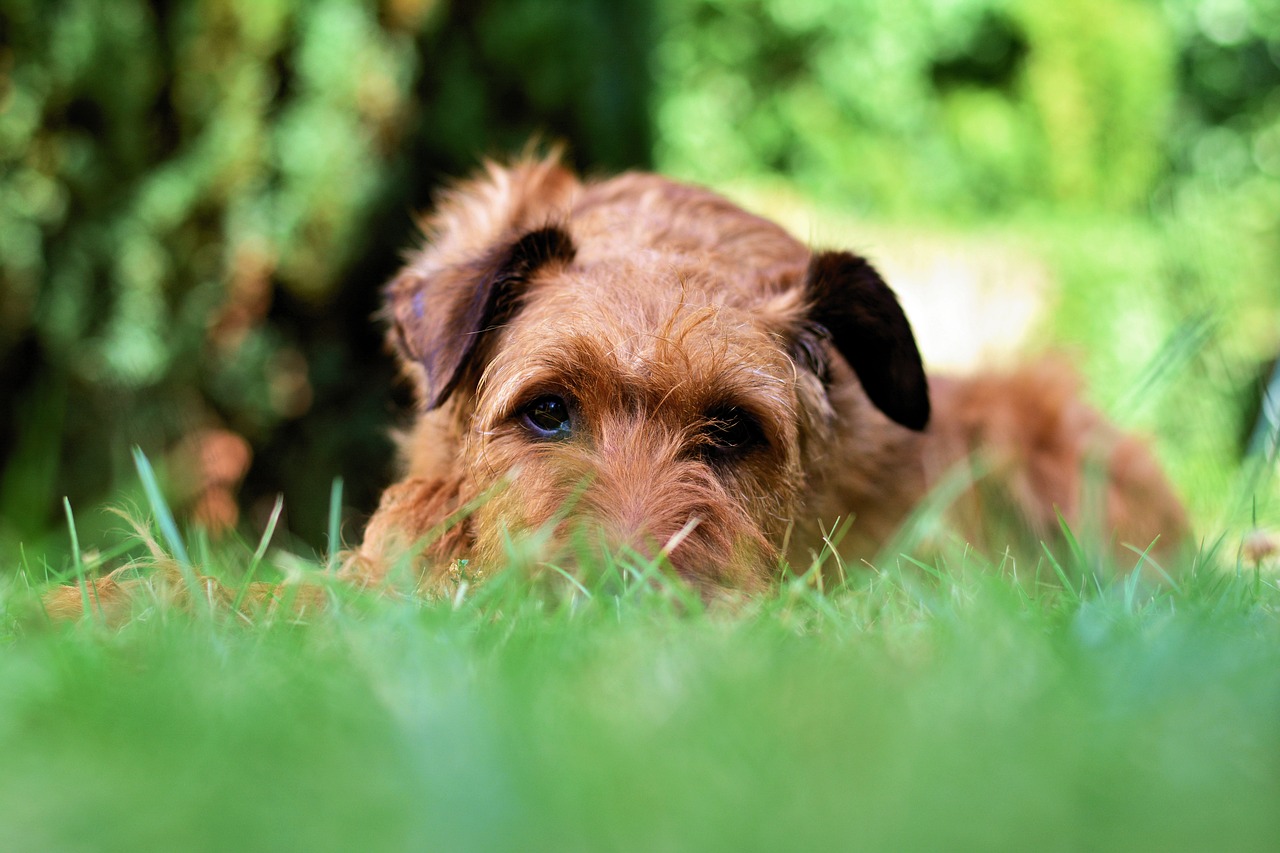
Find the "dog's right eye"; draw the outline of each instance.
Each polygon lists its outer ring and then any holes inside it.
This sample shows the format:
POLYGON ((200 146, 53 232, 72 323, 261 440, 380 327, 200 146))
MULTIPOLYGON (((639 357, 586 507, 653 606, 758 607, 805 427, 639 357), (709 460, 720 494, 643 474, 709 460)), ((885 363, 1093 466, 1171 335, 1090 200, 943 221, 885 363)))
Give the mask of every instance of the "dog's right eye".
POLYGON ((561 398, 551 394, 535 399, 520 411, 519 420, 535 437, 546 440, 562 440, 568 438, 573 430, 568 404, 561 398))

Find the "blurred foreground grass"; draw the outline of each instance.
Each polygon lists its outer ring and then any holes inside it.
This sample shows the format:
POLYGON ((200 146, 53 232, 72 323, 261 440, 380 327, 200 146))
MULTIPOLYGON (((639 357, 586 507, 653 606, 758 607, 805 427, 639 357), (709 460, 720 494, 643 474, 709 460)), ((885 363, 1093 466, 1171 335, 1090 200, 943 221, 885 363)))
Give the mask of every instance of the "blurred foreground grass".
MULTIPOLYGON (((973 552, 959 551, 924 567, 907 558, 886 561, 839 589, 821 591, 805 577, 784 582, 776 595, 708 607, 646 568, 611 562, 575 579, 508 572, 439 600, 330 585, 325 564, 269 550, 262 572, 310 579, 328 589, 325 609, 244 617, 221 608, 180 608, 140 595, 124 624, 50 623, 40 613, 38 567, 0 577, 0 849, 13 850, 657 850, 873 849, 878 850, 1271 850, 1280 828, 1280 592, 1275 577, 1241 563, 1228 543, 1169 586, 1097 579, 1062 555, 1067 583, 1046 565, 1001 573, 973 552)), ((211 547, 197 535, 188 548, 196 568, 237 586, 254 560, 252 545, 211 547)), ((178 559, 170 549, 137 561, 143 579, 178 559)), ((120 559, 144 553, 139 539, 122 536, 120 559)))

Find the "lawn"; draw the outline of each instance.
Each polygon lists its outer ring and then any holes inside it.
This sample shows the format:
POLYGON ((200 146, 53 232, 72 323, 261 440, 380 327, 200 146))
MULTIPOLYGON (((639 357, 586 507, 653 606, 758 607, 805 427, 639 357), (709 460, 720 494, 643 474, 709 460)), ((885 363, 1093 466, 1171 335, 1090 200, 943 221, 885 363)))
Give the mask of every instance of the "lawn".
MULTIPOLYGON (((125 622, 51 623, 40 613, 36 565, 3 577, 0 670, 0 850, 815 850, 1273 850, 1280 831, 1280 598, 1275 578, 1240 563, 1226 544, 1172 583, 1095 579, 1068 560, 997 572, 975 554, 941 555, 931 564, 889 559, 834 591, 794 577, 768 597, 706 606, 642 567, 609 564, 591 577, 502 575, 439 600, 331 588, 324 609, 243 617, 225 608, 163 606, 141 593, 125 622)), ((252 544, 208 546, 195 536, 192 561, 234 585, 254 561, 252 544)), ((325 581, 326 565, 270 549, 258 570, 325 581)))

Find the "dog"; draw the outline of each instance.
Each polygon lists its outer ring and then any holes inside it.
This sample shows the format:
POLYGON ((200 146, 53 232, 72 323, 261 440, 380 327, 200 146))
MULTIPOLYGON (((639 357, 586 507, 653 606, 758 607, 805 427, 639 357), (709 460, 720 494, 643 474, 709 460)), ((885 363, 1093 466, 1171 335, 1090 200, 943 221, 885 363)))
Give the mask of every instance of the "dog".
POLYGON ((395 564, 413 563, 429 584, 465 565, 491 571, 505 564, 512 541, 540 541, 547 560, 573 559, 572 551, 626 549, 657 560, 699 590, 764 590, 785 572, 808 569, 823 553, 838 568, 871 559, 897 535, 915 507, 941 483, 961 483, 946 516, 960 538, 997 553, 1016 544, 1062 543, 1062 528, 1094 531, 1115 554, 1169 559, 1188 537, 1186 514, 1149 449, 1083 402, 1070 371, 1052 362, 967 378, 927 377, 910 325, 891 289, 866 259, 849 251, 811 249, 778 226, 705 189, 645 173, 581 180, 552 156, 486 164, 480 173, 446 191, 423 224, 426 240, 384 290, 389 341, 417 395, 417 420, 402 439, 403 478, 387 489, 345 571, 364 582, 379 582, 395 564))

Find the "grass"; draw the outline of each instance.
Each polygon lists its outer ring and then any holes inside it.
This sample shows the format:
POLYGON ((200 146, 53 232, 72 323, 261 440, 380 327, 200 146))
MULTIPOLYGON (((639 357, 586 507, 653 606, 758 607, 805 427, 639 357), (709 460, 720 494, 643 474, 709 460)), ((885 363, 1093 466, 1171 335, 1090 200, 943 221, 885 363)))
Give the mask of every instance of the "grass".
MULTIPOLYGON (((1170 586, 1094 579, 1064 554, 1066 586, 1042 566, 1043 581, 994 570, 976 554, 961 552, 932 564, 906 557, 867 571, 840 589, 820 591, 808 578, 791 578, 773 596, 709 608, 647 567, 611 561, 591 577, 504 573, 441 601, 331 587, 324 611, 243 618, 224 606, 184 609, 141 598, 125 624, 51 623, 40 615, 35 567, 0 576, 0 850, 808 850, 1271 850, 1280 832, 1280 591, 1273 577, 1216 557, 1170 586)), ((197 536, 188 550, 156 492, 155 533, 122 534, 121 557, 151 547, 138 572, 157 562, 212 572, 234 586, 259 571, 328 578, 329 560, 304 560, 269 547, 273 523, 259 543, 213 545, 197 536)), ((86 571, 77 559, 66 579, 86 571)))

